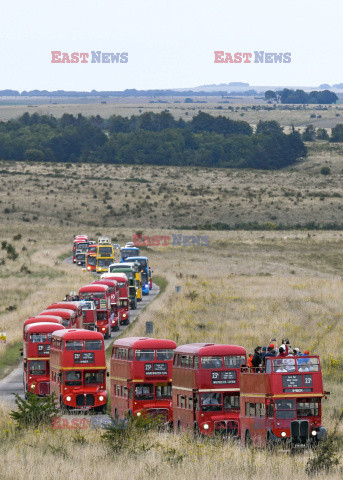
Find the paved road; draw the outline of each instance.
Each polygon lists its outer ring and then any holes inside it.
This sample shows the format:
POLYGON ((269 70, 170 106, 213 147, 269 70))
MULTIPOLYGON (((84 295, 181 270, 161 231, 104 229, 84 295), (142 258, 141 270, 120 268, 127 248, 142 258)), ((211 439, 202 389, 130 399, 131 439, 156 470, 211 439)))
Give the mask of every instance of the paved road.
MULTIPOLYGON (((23 394, 23 374, 22 365, 14 370, 0 382, 0 401, 14 403, 13 393, 23 394)), ((159 287, 154 283, 149 295, 143 297, 142 301, 138 303, 136 310, 130 310, 130 322, 132 322, 139 314, 145 306, 153 300, 159 291, 159 287)), ((115 338, 119 336, 128 326, 121 326, 119 332, 112 332, 112 337, 105 341, 105 347, 107 348, 113 340, 115 338)))

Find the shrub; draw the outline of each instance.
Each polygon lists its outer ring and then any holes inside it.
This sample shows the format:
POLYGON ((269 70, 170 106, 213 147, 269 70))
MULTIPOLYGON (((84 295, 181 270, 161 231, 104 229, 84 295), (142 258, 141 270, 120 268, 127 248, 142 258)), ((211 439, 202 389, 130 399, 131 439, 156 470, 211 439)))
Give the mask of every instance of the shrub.
POLYGON ((329 140, 329 136, 325 128, 320 128, 317 130, 316 137, 319 140, 329 140))
POLYGON ((321 174, 324 175, 329 175, 331 172, 330 168, 326 166, 324 167, 322 167, 320 171, 321 174))
POLYGON ((10 415, 16 422, 18 427, 21 428, 31 427, 36 428, 43 424, 50 424, 52 418, 58 415, 59 411, 56 407, 55 402, 55 395, 49 395, 45 397, 39 397, 35 394, 27 393, 27 399, 23 399, 17 394, 15 393, 17 410, 12 410, 10 415))
POLYGON ((15 241, 21 240, 22 236, 20 233, 18 234, 16 234, 13 238, 14 242, 15 241))

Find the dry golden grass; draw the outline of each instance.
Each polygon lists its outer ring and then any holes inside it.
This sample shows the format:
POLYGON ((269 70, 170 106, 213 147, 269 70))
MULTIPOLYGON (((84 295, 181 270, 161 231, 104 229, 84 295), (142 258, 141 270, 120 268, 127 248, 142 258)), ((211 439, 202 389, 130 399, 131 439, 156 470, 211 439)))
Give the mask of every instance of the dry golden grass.
POLYGON ((292 168, 280 171, 262 171, 144 166, 45 164, 32 164, 17 162, 1 162, 2 188, 0 195, 0 208, 3 224, 10 224, 28 222, 35 225, 53 225, 72 228, 76 225, 87 229, 102 226, 115 228, 117 232, 124 228, 143 229, 148 224, 150 228, 170 228, 191 227, 200 224, 222 222, 230 225, 252 223, 264 224, 268 222, 286 225, 303 224, 309 222, 342 224, 343 194, 343 177, 342 168, 343 150, 342 145, 330 145, 325 142, 309 146, 310 153, 306 161, 292 168), (327 176, 321 175, 320 171, 323 166, 330 166, 332 174, 327 176))
POLYGON ((65 113, 76 115, 80 113, 86 116, 97 115, 107 118, 114 114, 128 117, 146 112, 160 113, 167 108, 176 119, 182 118, 187 121, 197 114, 200 110, 215 116, 220 115, 228 116, 234 120, 243 120, 255 126, 261 120, 276 120, 283 126, 291 126, 301 127, 312 124, 318 127, 332 127, 338 123, 342 123, 343 108, 341 104, 329 106, 308 105, 304 108, 297 107, 291 109, 287 106, 277 105, 275 108, 253 99, 246 100, 239 98, 226 101, 202 98, 205 103, 184 103, 184 98, 162 98, 163 103, 149 103, 150 99, 142 97, 138 100, 133 98, 108 100, 106 104, 96 103, 77 103, 83 100, 76 100, 74 104, 41 104, 41 101, 33 98, 27 100, 27 105, 0 105, 0 119, 5 121, 16 118, 26 112, 50 115, 60 117, 65 113), (317 118, 310 118, 314 114, 317 118))

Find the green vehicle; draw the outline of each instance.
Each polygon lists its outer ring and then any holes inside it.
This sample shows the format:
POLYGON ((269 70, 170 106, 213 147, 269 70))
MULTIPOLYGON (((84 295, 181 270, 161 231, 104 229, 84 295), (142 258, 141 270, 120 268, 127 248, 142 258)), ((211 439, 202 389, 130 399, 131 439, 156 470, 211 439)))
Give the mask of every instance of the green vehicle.
POLYGON ((132 266, 127 264, 119 263, 114 263, 109 266, 108 273, 125 273, 128 279, 129 284, 129 288, 130 308, 133 310, 137 308, 137 290, 136 273, 136 269, 132 266))

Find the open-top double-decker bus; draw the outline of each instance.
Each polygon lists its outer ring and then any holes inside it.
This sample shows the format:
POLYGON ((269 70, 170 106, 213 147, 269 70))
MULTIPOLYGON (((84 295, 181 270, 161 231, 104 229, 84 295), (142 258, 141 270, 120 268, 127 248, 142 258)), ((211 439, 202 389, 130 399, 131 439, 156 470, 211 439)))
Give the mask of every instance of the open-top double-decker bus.
POLYGON ((280 444, 291 447, 303 447, 315 444, 327 436, 326 431, 321 422, 321 401, 326 393, 323 389, 322 373, 318 356, 288 356, 266 358, 266 367, 264 372, 243 371, 241 375, 241 427, 242 431, 241 440, 243 445, 252 444, 262 446, 280 444))
POLYGON ((176 347, 176 342, 169 340, 150 338, 129 337, 114 341, 112 349, 110 379, 111 413, 116 420, 124 419, 126 415, 138 416, 145 414, 152 416, 162 416, 168 424, 172 422, 172 406, 171 375, 173 352, 176 347))
POLYGON ((107 404, 106 381, 106 365, 104 341, 101 333, 82 329, 70 329, 53 332, 50 351, 50 391, 55 394, 60 406, 64 409, 77 409, 88 410, 93 409, 100 412, 106 412, 107 404))
POLYGON ((197 434, 232 436, 240 436, 240 377, 241 365, 246 364, 246 351, 242 346, 198 343, 180 346, 175 350, 172 373, 173 383, 173 416, 174 430, 193 431, 197 434))

